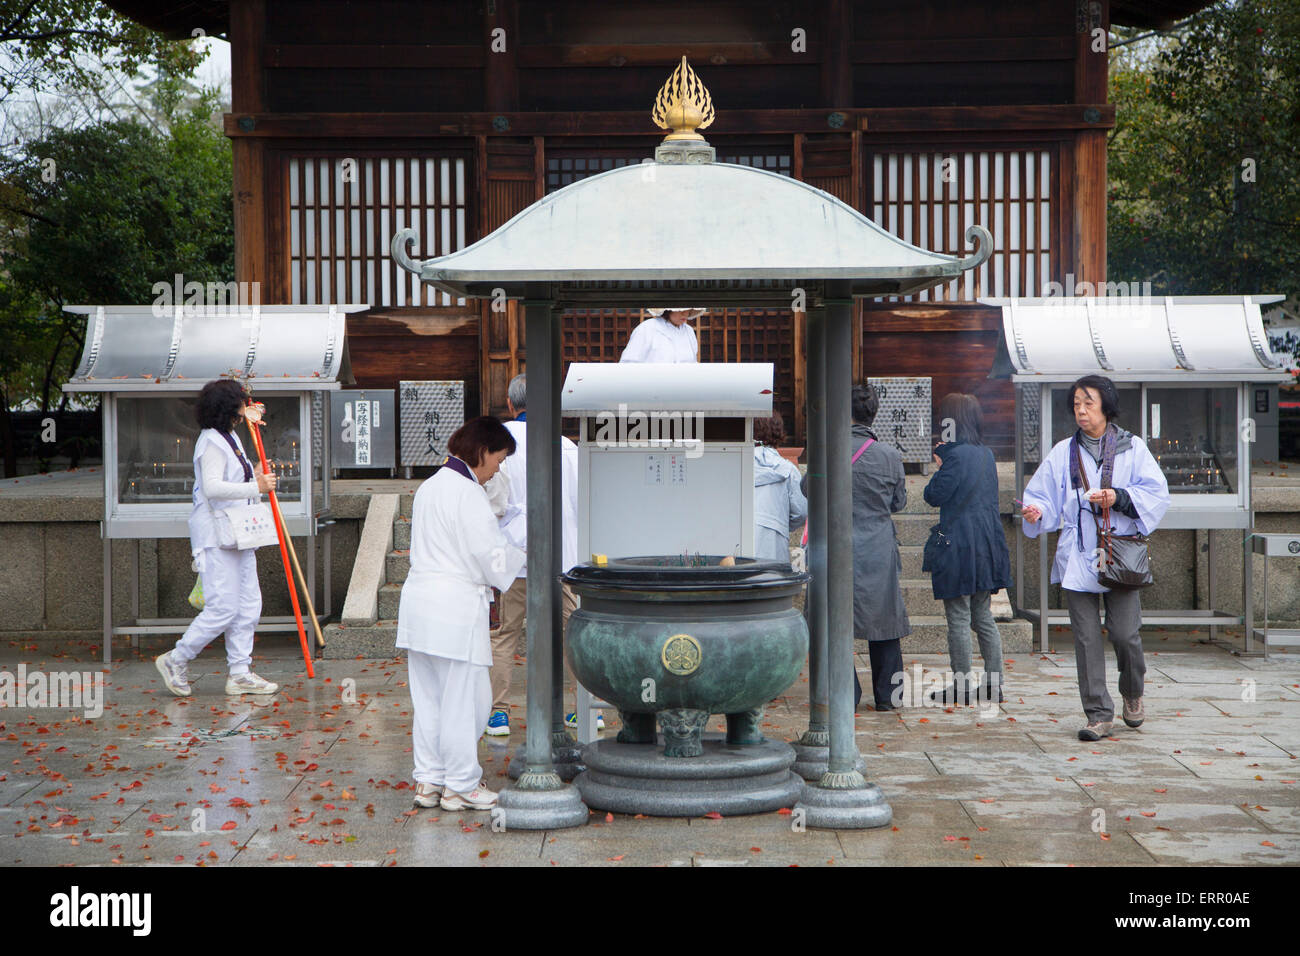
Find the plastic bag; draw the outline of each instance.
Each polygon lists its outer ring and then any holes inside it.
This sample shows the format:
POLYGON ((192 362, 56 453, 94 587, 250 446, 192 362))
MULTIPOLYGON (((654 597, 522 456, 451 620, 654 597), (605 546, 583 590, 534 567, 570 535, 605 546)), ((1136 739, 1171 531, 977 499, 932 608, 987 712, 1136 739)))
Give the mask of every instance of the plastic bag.
POLYGON ((202 584, 201 576, 198 576, 192 589, 188 597, 188 602, 196 609, 202 611, 205 606, 205 599, 202 584))

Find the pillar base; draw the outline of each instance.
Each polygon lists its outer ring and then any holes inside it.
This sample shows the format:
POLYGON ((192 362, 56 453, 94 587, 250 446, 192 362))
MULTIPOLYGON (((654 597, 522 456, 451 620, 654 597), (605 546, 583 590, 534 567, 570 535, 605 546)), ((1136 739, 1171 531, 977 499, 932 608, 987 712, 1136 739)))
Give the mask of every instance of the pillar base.
POLYGON ((879 787, 870 783, 851 789, 831 789, 810 783, 805 785, 802 798, 795 806, 795 811, 803 811, 805 825, 813 828, 836 829, 869 829, 887 826, 892 822, 892 810, 879 787))
MULTIPOLYGON (((551 757, 555 770, 565 783, 571 783, 577 775, 587 768, 582 761, 582 750, 571 738, 568 745, 559 747, 552 745, 551 757)), ((518 780, 527 766, 526 744, 521 744, 512 754, 506 772, 510 780, 518 780)))
POLYGON ((589 818, 589 811, 576 788, 568 784, 557 789, 541 790, 521 790, 514 787, 500 791, 497 807, 491 812, 494 826, 498 823, 506 830, 544 830, 574 827, 584 825, 589 818))
MULTIPOLYGON (((796 756, 796 761, 791 769, 806 781, 814 784, 820 781, 828 770, 829 756, 829 745, 811 745, 803 743, 802 739, 791 744, 796 756)), ((855 769, 861 773, 866 771, 866 763, 864 757, 859 753, 855 769)))

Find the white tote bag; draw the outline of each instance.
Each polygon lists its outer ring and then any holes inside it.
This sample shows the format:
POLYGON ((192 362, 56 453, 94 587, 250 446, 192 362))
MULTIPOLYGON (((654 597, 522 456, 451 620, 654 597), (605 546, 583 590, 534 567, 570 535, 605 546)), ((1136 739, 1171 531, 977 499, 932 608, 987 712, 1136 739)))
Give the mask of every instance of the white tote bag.
POLYGON ((271 508, 265 502, 246 505, 231 506, 216 514, 217 528, 221 547, 247 550, 277 544, 279 540, 271 508))

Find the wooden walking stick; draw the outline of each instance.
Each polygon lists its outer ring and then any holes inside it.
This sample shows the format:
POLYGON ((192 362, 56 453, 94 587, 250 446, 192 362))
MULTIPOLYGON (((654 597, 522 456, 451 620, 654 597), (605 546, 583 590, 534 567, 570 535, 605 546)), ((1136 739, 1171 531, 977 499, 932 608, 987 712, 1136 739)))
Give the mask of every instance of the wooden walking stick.
MULTIPOLYGON (((286 579, 308 677, 314 679, 314 672, 295 585, 293 579, 286 547, 286 535, 274 490, 270 490, 268 494, 275 522, 286 579)), ((244 409, 245 419, 258 451, 264 474, 270 474, 270 468, 266 461, 256 426, 261 420, 265 406, 251 402, 244 409)))
MULTIPOLYGON (((290 560, 294 565, 294 571, 298 572, 298 582, 303 588, 303 600, 307 602, 307 613, 312 620, 312 626, 316 631, 316 645, 325 648, 325 635, 321 631, 320 620, 316 620, 316 607, 312 605, 312 592, 307 586, 307 576, 303 575, 303 569, 298 562, 298 549, 294 549, 294 538, 289 536, 289 528, 285 523, 285 517, 279 511, 279 503, 275 493, 271 492, 272 510, 276 516, 276 527, 283 545, 287 545, 290 560)), ((261 441, 261 433, 253 429, 252 436, 253 444, 257 445, 257 456, 265 473, 270 473, 270 467, 266 460, 266 452, 261 441)), ((256 422, 261 424, 261 418, 256 422)))

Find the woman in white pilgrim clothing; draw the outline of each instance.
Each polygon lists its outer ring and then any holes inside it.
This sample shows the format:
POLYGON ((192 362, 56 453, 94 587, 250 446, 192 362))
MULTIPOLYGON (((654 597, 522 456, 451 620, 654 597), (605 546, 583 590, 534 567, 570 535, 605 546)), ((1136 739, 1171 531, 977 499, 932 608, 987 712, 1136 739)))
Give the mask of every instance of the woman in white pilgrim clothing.
POLYGON ((229 673, 225 694, 276 694, 279 685, 260 678, 250 670, 255 627, 261 615, 262 597, 258 580, 255 549, 237 550, 227 520, 224 536, 218 518, 227 507, 256 503, 261 494, 275 489, 276 476, 264 474, 251 465, 235 432, 250 399, 242 385, 231 379, 220 379, 207 383, 199 393, 196 414, 201 430, 194 449, 195 480, 192 510, 188 521, 193 556, 202 581, 205 605, 173 649, 157 658, 155 663, 169 691, 178 696, 191 696, 186 666, 224 630, 229 673))
POLYGON ((409 684, 413 706, 414 803, 418 807, 487 810, 496 804, 497 796, 484 782, 476 748, 491 711, 489 615, 490 588, 508 589, 526 560, 525 552, 511 545, 501 531, 483 486, 497 473, 503 460, 516 449, 516 441, 500 421, 487 415, 465 423, 448 441, 449 458, 417 491, 413 502, 410 571, 401 593, 396 646, 407 649, 409 684))
POLYGON ((706 310, 702 308, 676 309, 651 308, 646 310, 652 317, 644 321, 634 329, 620 358, 620 362, 635 363, 677 363, 698 361, 698 342, 695 331, 687 322, 705 314, 706 310))

